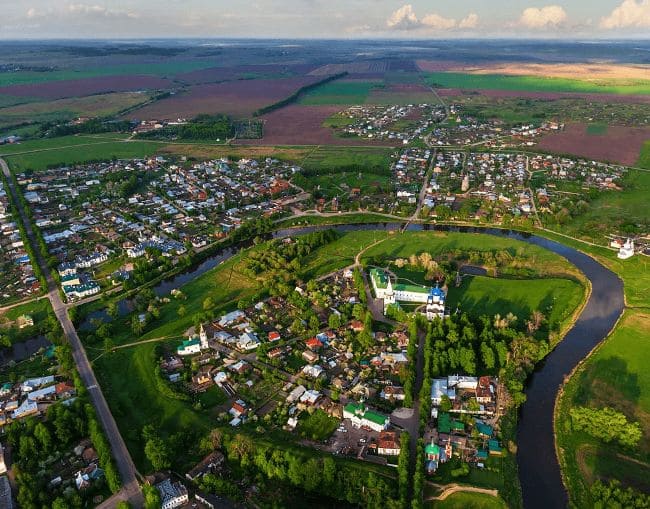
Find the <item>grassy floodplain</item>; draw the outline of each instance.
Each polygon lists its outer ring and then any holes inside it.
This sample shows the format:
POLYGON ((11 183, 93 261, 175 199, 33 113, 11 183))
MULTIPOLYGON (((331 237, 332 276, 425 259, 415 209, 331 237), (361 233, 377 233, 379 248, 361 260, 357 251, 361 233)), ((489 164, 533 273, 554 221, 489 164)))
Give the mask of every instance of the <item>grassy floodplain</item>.
POLYGON ((588 489, 597 479, 606 480, 617 479, 624 484, 648 493, 650 489, 650 376, 647 369, 647 360, 650 356, 650 315, 647 311, 627 310, 613 333, 574 375, 565 387, 558 409, 556 424, 557 439, 561 454, 561 463, 572 501, 579 507, 587 507, 593 504, 588 489), (628 420, 639 422, 644 434, 637 449, 633 451, 624 449, 616 444, 605 444, 581 432, 573 431, 567 411, 574 406, 588 406, 596 408, 610 407, 625 414, 628 420))

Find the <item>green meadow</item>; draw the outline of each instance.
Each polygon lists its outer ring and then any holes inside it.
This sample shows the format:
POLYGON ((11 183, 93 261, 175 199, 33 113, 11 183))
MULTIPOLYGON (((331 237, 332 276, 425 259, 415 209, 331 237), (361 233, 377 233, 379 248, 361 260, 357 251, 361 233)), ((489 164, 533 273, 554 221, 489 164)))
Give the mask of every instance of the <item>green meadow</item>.
POLYGON ((639 80, 631 83, 627 80, 609 80, 597 83, 575 79, 528 76, 519 76, 492 74, 476 74, 452 72, 435 72, 428 75, 428 82, 433 86, 441 88, 480 89, 537 92, 607 93, 614 94, 650 94, 650 80, 639 80))
POLYGON ((533 310, 539 310, 545 315, 552 328, 558 327, 573 314, 574 310, 580 305, 584 294, 583 287, 578 283, 565 279, 548 278, 527 280, 511 279, 500 279, 478 276, 464 277, 460 288, 451 287, 449 291, 448 304, 451 310, 458 308, 476 316, 486 315, 493 316, 498 313, 511 312, 521 320, 527 319, 533 310))
POLYGON ((65 137, 27 142, 9 147, 0 148, 0 156, 4 157, 14 172, 19 172, 30 170, 37 171, 46 169, 52 166, 81 164, 94 161, 118 158, 144 158, 155 154, 162 145, 160 143, 145 141, 125 141, 95 138, 91 139, 84 137, 65 137), (11 149, 8 153, 5 149, 11 149), (30 148, 29 144, 33 144, 30 148))
POLYGON ((572 502, 578 507, 586 507, 592 504, 588 488, 598 479, 604 480, 617 479, 625 485, 646 492, 650 491, 650 373, 647 369, 647 361, 650 357, 650 314, 646 311, 628 309, 624 314, 616 329, 572 377, 564 389, 557 414, 556 432, 561 453, 561 465, 567 481, 572 502), (596 408, 610 407, 624 414, 631 421, 640 423, 643 435, 639 446, 633 450, 626 450, 615 444, 605 444, 581 432, 573 432, 567 410, 575 406, 588 406, 596 408))
POLYGON ((372 89, 383 87, 383 82, 378 80, 338 80, 329 82, 310 90, 300 97, 299 103, 305 105, 345 105, 364 104, 372 89))

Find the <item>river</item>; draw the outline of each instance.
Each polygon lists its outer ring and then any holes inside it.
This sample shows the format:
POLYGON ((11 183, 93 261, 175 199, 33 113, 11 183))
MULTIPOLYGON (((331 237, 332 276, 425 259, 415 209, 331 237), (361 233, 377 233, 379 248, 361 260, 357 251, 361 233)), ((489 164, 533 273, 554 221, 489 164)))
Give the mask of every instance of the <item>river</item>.
MULTIPOLYGON (((592 292, 579 318, 560 344, 540 363, 528 382, 526 390, 527 401, 521 407, 517 435, 517 460, 525 508, 530 509, 545 509, 566 507, 569 500, 562 481, 554 444, 553 414, 555 401, 564 378, 601 341, 608 335, 623 311, 624 305, 623 283, 618 276, 587 255, 565 245, 532 234, 494 228, 466 227, 408 224, 407 231, 447 231, 467 233, 481 233, 518 240, 542 247, 562 256, 582 271, 591 282, 592 292)), ((240 249, 231 247, 223 250, 191 269, 161 283, 153 289, 158 296, 167 295, 173 289, 178 288, 232 257, 240 249)), ((398 231, 404 226, 400 223, 381 223, 377 224, 356 224, 333 226, 311 226, 279 230, 272 234, 273 238, 300 235, 329 228, 333 228, 340 232, 381 230, 386 231, 398 231)), ((106 316, 95 312, 88 316, 81 328, 87 327, 90 317, 106 316)), ((133 307, 123 301, 119 307, 126 312, 133 307)))

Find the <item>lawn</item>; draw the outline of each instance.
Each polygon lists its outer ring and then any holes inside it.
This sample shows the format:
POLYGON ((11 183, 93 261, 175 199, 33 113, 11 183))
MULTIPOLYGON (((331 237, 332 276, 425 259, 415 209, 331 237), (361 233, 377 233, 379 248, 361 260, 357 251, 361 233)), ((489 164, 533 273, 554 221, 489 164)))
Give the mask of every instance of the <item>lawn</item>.
POLYGON ((578 283, 565 279, 534 279, 528 280, 506 279, 498 279, 480 276, 464 277, 460 288, 450 287, 447 303, 452 312, 457 307, 475 316, 502 314, 511 312, 521 320, 528 319, 533 310, 539 310, 544 314, 552 329, 560 327, 563 322, 569 318, 582 301, 584 292, 583 287, 578 283))
POLYGON ((377 80, 337 80, 339 81, 328 82, 313 89, 301 96, 299 103, 305 105, 356 105, 365 103, 371 90, 375 88, 381 88, 384 82, 377 80))
POLYGON ((505 502, 500 498, 481 493, 457 492, 440 501, 430 501, 425 504, 425 507, 433 509, 507 509, 505 502))
POLYGON ((647 361, 650 357, 650 314, 646 311, 627 309, 616 329, 576 373, 565 387, 559 405, 556 424, 556 431, 561 452, 561 462, 564 474, 567 480, 572 501, 579 507, 591 506, 588 488, 597 479, 618 479, 624 484, 650 493, 650 374, 647 369, 647 361), (572 431, 570 421, 566 417, 569 408, 574 406, 611 407, 625 414, 629 419, 640 423, 644 433, 639 446, 633 451, 625 450, 614 444, 603 444, 585 434, 572 431))
POLYGON ((528 76, 517 76, 493 74, 478 74, 451 72, 436 72, 430 74, 428 80, 431 85, 440 88, 480 89, 537 92, 556 92, 630 94, 650 94, 650 80, 606 80, 599 82, 588 81, 575 79, 528 76))
POLYGON ((45 320, 52 308, 48 299, 46 298, 41 298, 41 299, 26 303, 12 308, 0 315, 0 324, 7 321, 14 321, 20 316, 26 314, 31 315, 34 319, 35 325, 37 325, 39 321, 45 320))

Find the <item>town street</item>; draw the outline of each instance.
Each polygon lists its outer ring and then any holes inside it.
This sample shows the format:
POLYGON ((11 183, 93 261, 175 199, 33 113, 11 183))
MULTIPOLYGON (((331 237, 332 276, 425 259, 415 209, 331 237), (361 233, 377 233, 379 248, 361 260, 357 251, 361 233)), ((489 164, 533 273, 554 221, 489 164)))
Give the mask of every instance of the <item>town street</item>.
POLYGON ((136 469, 107 404, 74 326, 68 315, 67 308, 60 297, 58 286, 54 280, 50 271, 38 248, 32 228, 25 211, 8 167, 4 159, 0 159, 0 165, 5 176, 12 196, 13 202, 19 213, 20 219, 24 226, 28 239, 36 256, 36 260, 47 281, 48 296, 54 311, 71 346, 74 360, 81 378, 89 394, 99 420, 110 444, 113 456, 120 474, 123 486, 121 491, 102 505, 106 507, 114 507, 118 500, 127 500, 135 507, 141 507, 144 503, 136 475, 136 469))

